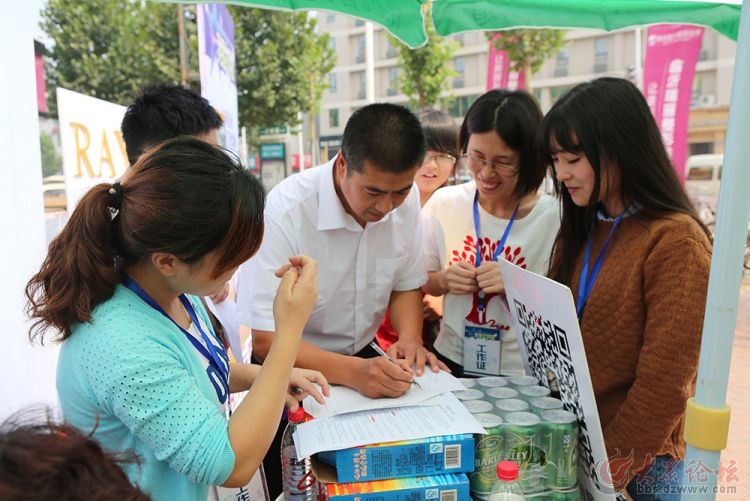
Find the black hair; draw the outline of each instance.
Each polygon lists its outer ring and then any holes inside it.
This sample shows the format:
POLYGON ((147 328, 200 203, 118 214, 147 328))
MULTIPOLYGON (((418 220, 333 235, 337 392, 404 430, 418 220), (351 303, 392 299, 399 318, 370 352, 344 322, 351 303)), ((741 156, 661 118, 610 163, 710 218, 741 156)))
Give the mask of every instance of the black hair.
POLYGON ((145 150, 163 141, 181 135, 195 135, 207 133, 222 126, 223 120, 207 100, 188 88, 173 84, 159 84, 146 87, 135 97, 132 103, 127 109, 121 123, 121 129, 130 165, 134 164, 145 150))
POLYGON ((616 173, 619 178, 619 197, 626 206, 634 202, 640 205, 639 217, 652 217, 671 212, 685 213, 697 221, 710 239, 710 232, 701 221, 684 190, 665 148, 659 128, 643 95, 633 83, 622 78, 603 77, 576 86, 558 100, 544 117, 540 130, 540 149, 545 160, 552 166, 552 157, 561 151, 584 154, 594 171, 596 182, 589 203, 586 207, 579 207, 574 204, 569 194, 556 183, 556 190, 563 204, 562 225, 552 254, 550 277, 567 284, 576 258, 587 237, 588 229, 596 216, 603 171, 616 173))
POLYGON ((448 182, 455 181, 457 170, 460 160, 460 149, 458 141, 458 128, 453 118, 446 112, 442 110, 432 109, 426 109, 420 111, 417 116, 421 123, 425 138, 427 151, 435 151, 448 154, 456 158, 456 162, 448 182))
POLYGON ((419 167, 426 153, 425 140, 421 125, 417 117, 409 110, 403 106, 387 103, 374 103, 361 108, 354 112, 345 126, 342 142, 342 152, 347 164, 347 172, 362 172, 367 161, 378 170, 396 174, 400 174, 419 167))
POLYGON ((503 89, 494 89, 480 96, 470 107, 460 128, 459 137, 461 152, 466 153, 470 135, 490 132, 495 132, 509 147, 519 153, 517 182, 514 195, 520 198, 537 190, 543 181, 547 167, 541 163, 538 153, 537 140, 538 128, 542 118, 542 114, 538 104, 532 95, 523 90, 512 91, 503 89))

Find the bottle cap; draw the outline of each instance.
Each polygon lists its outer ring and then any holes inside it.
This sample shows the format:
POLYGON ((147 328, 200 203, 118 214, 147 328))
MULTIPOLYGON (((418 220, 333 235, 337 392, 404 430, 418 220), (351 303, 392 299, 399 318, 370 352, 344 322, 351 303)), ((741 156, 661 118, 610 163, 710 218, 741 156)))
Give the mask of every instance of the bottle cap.
POLYGON ((519 475, 519 471, 518 464, 512 461, 505 460, 498 462, 496 470, 497 476, 500 480, 507 481, 512 481, 517 479, 519 475))
POLYGON ((302 406, 299 406, 297 410, 293 412, 289 412, 287 418, 289 422, 297 423, 301 423, 305 421, 306 413, 302 406))

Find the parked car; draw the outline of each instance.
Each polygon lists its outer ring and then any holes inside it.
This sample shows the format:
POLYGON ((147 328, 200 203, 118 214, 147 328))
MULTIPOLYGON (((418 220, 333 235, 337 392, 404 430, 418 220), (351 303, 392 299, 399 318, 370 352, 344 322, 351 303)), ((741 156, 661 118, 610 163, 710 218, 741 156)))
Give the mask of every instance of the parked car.
POLYGON ((54 175, 43 178, 43 193, 45 212, 62 211, 67 209, 67 200, 65 186, 65 179, 63 175, 54 175))
POLYGON ((723 154, 703 154, 701 155, 692 155, 687 159, 685 171, 685 188, 691 200, 704 221, 708 223, 716 212, 723 162, 723 154))

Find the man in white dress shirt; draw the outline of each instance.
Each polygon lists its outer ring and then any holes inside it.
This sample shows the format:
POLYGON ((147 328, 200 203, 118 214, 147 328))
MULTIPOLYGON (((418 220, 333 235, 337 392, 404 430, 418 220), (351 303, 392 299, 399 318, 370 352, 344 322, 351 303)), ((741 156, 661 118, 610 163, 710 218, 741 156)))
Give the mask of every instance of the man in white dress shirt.
MULTIPOLYGON (((404 107, 377 102, 361 108, 352 115, 345 128, 341 149, 334 159, 325 164, 288 177, 269 192, 265 212, 265 235, 259 252, 240 268, 238 303, 241 332, 252 335, 253 356, 261 363, 268 352, 275 329, 272 312, 274 296, 279 280, 273 273, 293 255, 303 254, 318 260, 318 300, 305 328, 296 366, 320 370, 331 383, 350 387, 369 397, 398 397, 409 389, 413 378, 412 365, 420 375, 426 363, 435 371, 440 367, 436 357, 422 346, 422 296, 420 290, 427 277, 422 256, 419 194, 413 180, 426 152, 422 128, 416 116, 404 107), (369 345, 388 307, 399 340, 387 350, 393 358, 402 359, 395 364, 380 356, 369 345)), ((266 465, 269 486, 273 494, 273 474, 266 465)))
POLYGON ((420 288, 427 280, 422 256, 419 194, 412 180, 426 152, 421 126, 417 118, 404 107, 380 102, 360 109, 352 115, 345 128, 341 151, 328 163, 287 178, 269 192, 266 206, 264 239, 259 253, 241 268, 239 293, 240 323, 252 328, 253 355, 262 361, 270 347, 273 330, 272 301, 279 280, 273 273, 293 255, 304 254, 318 260, 318 301, 305 329, 297 366, 321 369, 331 383, 345 385, 371 397, 396 397, 408 390, 413 374, 384 359, 351 357, 368 348, 388 306, 400 340, 388 352, 396 358, 406 359, 409 368, 415 362, 420 373, 426 361, 433 367, 438 367, 435 357, 422 346, 421 335, 422 315, 420 288))

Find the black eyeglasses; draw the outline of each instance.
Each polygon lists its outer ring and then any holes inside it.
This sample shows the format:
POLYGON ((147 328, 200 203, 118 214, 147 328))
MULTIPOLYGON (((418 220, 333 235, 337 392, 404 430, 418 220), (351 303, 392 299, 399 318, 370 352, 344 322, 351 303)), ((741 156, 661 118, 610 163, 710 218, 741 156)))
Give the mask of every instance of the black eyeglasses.
POLYGON ((480 170, 488 166, 494 171, 503 176, 513 176, 517 174, 519 169, 516 163, 500 160, 502 161, 487 161, 486 159, 478 157, 475 153, 464 153, 462 157, 470 168, 480 170))

